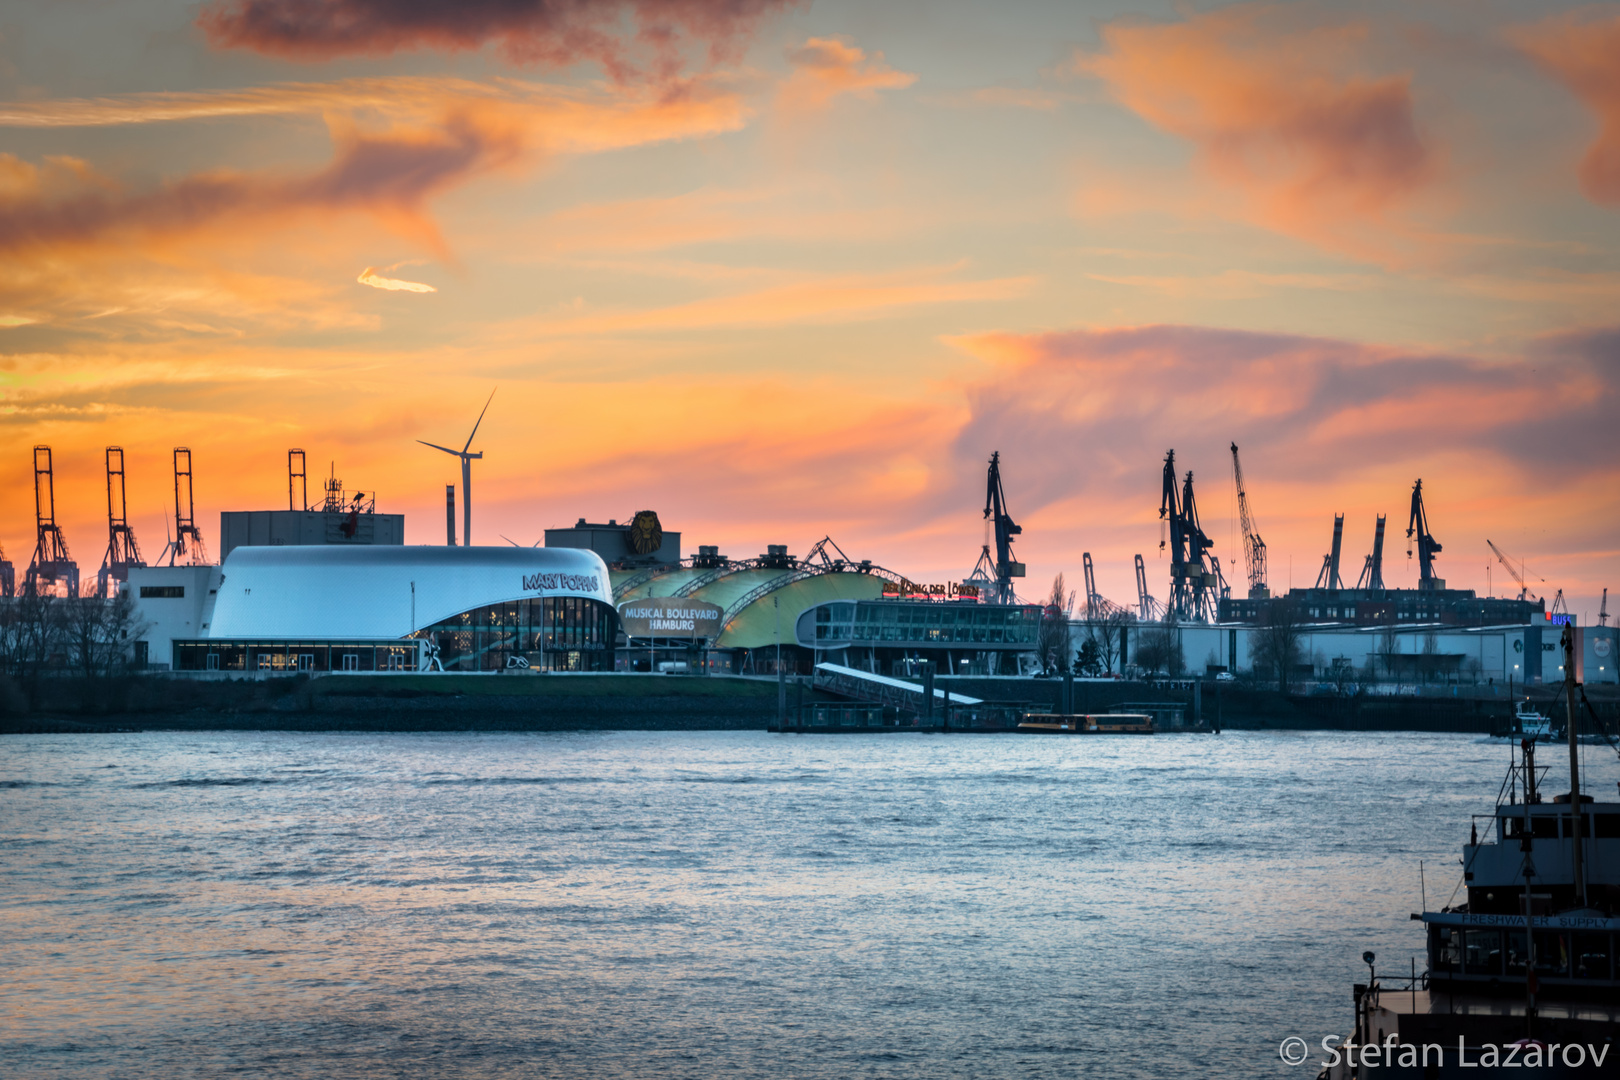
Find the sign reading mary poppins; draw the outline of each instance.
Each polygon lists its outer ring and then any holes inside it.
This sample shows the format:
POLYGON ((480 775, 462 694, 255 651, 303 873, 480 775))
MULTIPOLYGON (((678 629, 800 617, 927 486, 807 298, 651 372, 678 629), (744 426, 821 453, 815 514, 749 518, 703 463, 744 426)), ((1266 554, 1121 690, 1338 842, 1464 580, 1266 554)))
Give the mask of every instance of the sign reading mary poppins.
POLYGON ((680 638, 713 640, 719 633, 722 609, 715 604, 693 599, 656 597, 627 602, 620 606, 619 614, 624 633, 629 637, 680 638))

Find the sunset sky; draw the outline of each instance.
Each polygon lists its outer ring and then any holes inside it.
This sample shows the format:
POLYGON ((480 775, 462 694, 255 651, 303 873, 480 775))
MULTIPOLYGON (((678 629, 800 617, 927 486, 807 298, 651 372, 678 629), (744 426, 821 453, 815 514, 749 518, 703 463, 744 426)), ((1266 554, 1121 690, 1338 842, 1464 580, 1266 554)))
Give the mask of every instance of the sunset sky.
POLYGON ((429 1, 425 0, 44 0, 8 5, 0 19, 0 541, 21 575, 33 546, 30 446, 54 447, 59 521, 87 577, 106 548, 103 447, 126 448, 132 522, 148 560, 164 547, 173 446, 194 452, 199 524, 215 545, 220 510, 285 507, 288 447, 406 516, 409 543, 443 543, 443 490, 460 469, 415 439, 460 446, 491 389, 496 393, 474 447, 474 541, 532 543, 546 527, 657 510, 667 528, 738 557, 821 539, 923 581, 961 578, 983 544, 984 462, 998 449, 1032 598, 1092 552, 1105 596, 1134 603, 1131 556, 1145 555, 1154 595, 1166 596, 1158 511, 1163 453, 1194 472, 1205 527, 1242 595, 1229 443, 1237 441, 1277 589, 1314 582, 1338 512, 1346 515, 1344 571, 1352 580, 1371 544, 1375 513, 1390 515, 1385 581, 1415 584, 1404 535, 1411 484, 1421 476, 1448 585, 1486 590, 1489 537, 1591 620, 1603 587, 1620 585, 1620 5, 1465 3, 1274 4, 692 0, 429 1))

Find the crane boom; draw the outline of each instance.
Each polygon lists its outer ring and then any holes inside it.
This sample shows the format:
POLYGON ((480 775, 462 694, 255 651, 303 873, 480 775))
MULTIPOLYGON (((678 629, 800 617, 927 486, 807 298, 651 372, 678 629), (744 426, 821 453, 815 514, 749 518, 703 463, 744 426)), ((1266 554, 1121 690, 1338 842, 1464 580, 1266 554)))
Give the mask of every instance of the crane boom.
POLYGON ((1234 476, 1241 527, 1244 539, 1244 551, 1250 599, 1269 599, 1269 589, 1267 584, 1266 545, 1256 529, 1246 493, 1237 445, 1234 441, 1231 445, 1234 476))
POLYGON ((1497 559, 1507 570, 1520 589, 1518 599, 1522 601, 1527 599, 1530 595, 1530 591, 1521 571, 1515 569, 1511 561, 1500 548, 1487 538, 1487 544, 1495 555, 1497 559))
POLYGON ((1385 589, 1382 575, 1383 548, 1387 516, 1381 514, 1377 516, 1373 551, 1367 557, 1356 587, 1377 590, 1385 589))

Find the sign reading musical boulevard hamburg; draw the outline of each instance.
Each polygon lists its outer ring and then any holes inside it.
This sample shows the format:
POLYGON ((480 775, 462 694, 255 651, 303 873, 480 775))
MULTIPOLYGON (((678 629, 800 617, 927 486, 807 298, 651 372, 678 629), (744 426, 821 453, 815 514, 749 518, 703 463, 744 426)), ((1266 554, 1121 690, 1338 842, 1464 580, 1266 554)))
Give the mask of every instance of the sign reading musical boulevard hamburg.
POLYGON ((718 605, 694 599, 656 597, 626 602, 619 607, 619 616, 624 633, 631 638, 641 637, 713 640, 719 633, 722 610, 718 605))

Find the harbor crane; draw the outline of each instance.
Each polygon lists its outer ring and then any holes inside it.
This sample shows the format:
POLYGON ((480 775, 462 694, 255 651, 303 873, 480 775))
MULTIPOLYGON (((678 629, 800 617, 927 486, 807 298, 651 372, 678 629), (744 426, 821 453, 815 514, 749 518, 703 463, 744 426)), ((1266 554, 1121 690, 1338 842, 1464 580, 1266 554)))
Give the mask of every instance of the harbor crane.
POLYGON ((123 451, 121 447, 107 447, 105 451, 109 538, 109 543, 97 576, 97 596, 108 597, 116 595, 118 585, 127 581, 129 568, 144 566, 135 536, 127 521, 127 508, 123 451))
POLYGON ((54 520, 54 482, 51 447, 40 445, 34 447, 34 463, 36 510, 36 547, 25 577, 24 594, 36 596, 47 590, 52 591, 59 582, 69 597, 77 596, 79 591, 79 568, 72 559, 60 527, 54 520))
POLYGON ((1330 553, 1324 557, 1324 562, 1315 585, 1316 589, 1342 590, 1344 586, 1339 572, 1344 520, 1343 514, 1335 514, 1334 529, 1330 553))
POLYGON ((1167 616, 1178 621, 1213 622, 1217 619, 1217 600, 1230 594, 1217 561, 1206 563, 1206 558, 1214 543, 1201 528, 1196 508, 1192 471, 1187 472, 1178 496, 1173 448, 1166 455, 1163 477, 1160 518, 1169 523, 1171 567, 1171 597, 1166 607, 1167 616))
POLYGON ((0 546, 0 597, 9 598, 15 596, 15 570, 13 564, 4 557, 3 546, 0 546))
POLYGON ((307 488, 307 472, 305 451, 298 448, 288 450, 289 511, 308 511, 307 488))
POLYGON ((192 466, 190 449, 185 447, 176 447, 173 451, 176 535, 159 558, 160 563, 166 555, 168 566, 174 566, 177 558, 185 557, 189 565, 201 565, 207 562, 206 551, 202 535, 195 523, 192 466))
POLYGON ((1083 564, 1085 595, 1086 599, 1085 608, 1085 614, 1088 619, 1095 618, 1104 613, 1103 604, 1095 588, 1094 568, 1092 558, 1089 552, 1083 552, 1083 564))
POLYGON ((1519 587, 1519 594, 1517 599, 1521 601, 1534 598, 1529 589, 1525 577, 1523 568, 1515 569, 1512 561, 1502 552, 1500 548, 1487 538, 1486 542, 1488 546, 1519 587))
POLYGON ((1230 447, 1233 460, 1233 469, 1241 527, 1244 539, 1244 551, 1248 585, 1248 598, 1252 600, 1268 599, 1270 595, 1267 580, 1267 546, 1256 530, 1246 493, 1237 444, 1233 442, 1230 447))
POLYGON ((1138 618, 1144 622, 1154 620, 1158 609, 1157 600, 1149 594, 1144 561, 1142 555, 1138 554, 1135 557, 1135 570, 1139 602, 1138 611, 1138 618))
POLYGON ((1387 516, 1381 514, 1377 516, 1373 551, 1366 558, 1363 568, 1356 585, 1356 589, 1382 590, 1386 588, 1382 576, 1383 548, 1387 516))
POLYGON ((973 576, 989 569, 984 575, 993 580, 991 603, 1006 604, 1017 602, 1012 579, 1026 576, 1024 563, 1014 561, 1012 555, 1012 538, 1021 534, 1022 530, 1007 513, 999 466, 999 451, 995 451, 989 462, 984 520, 993 523, 995 549, 994 566, 986 566, 990 561, 990 545, 988 536, 973 576))
MULTIPOLYGON (((1429 533, 1422 493, 1422 480, 1417 479, 1412 492, 1409 524, 1406 534, 1410 544, 1415 536, 1420 569, 1418 589, 1423 590, 1444 590, 1445 580, 1434 576, 1433 558, 1442 551, 1442 545, 1429 533)), ((1413 553, 1409 545, 1408 558, 1413 553)))

